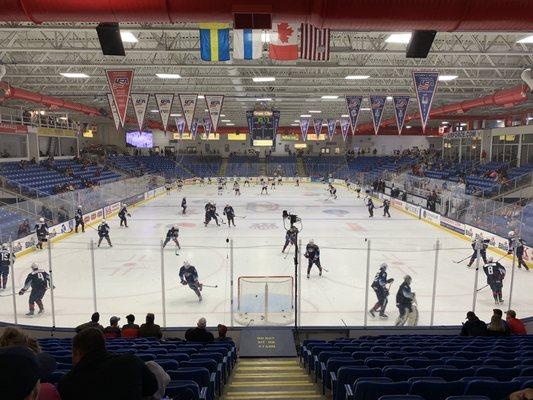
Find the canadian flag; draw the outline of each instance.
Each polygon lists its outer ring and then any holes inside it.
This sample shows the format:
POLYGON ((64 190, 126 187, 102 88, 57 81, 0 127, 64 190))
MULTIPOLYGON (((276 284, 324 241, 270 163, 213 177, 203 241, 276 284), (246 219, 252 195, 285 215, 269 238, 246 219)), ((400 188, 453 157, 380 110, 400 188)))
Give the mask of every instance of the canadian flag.
POLYGON ((298 29, 301 24, 293 24, 286 22, 273 23, 269 51, 269 55, 271 59, 278 60, 295 60, 299 58, 298 49, 298 29))

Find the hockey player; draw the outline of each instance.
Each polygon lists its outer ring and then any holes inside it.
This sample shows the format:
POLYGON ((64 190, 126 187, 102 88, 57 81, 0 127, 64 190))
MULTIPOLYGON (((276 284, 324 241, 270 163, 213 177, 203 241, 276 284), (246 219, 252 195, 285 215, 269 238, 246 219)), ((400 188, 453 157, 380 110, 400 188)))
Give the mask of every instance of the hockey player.
POLYGON ((163 249, 167 244, 168 242, 172 240, 176 245, 178 249, 181 249, 178 239, 179 233, 179 229, 177 225, 173 225, 167 232, 165 240, 163 244, 163 249))
POLYGON ((39 222, 35 225, 35 229, 38 243, 37 242, 36 248, 43 249, 43 242, 47 242, 49 233, 48 230, 48 226, 45 221, 44 218, 40 217, 39 222))
POLYGON ((120 219, 120 226, 124 226, 123 225, 127 228, 128 227, 127 223, 127 219, 126 216, 131 217, 131 214, 128 212, 126 204, 122 203, 121 206, 121 208, 118 214, 118 215, 120 219))
POLYGON ((329 184, 328 188, 329 194, 330 192, 330 197, 333 197, 336 201, 337 197, 337 194, 336 196, 337 189, 331 184, 329 184))
POLYGON ((389 317, 385 314, 385 310, 388 303, 389 287, 388 289, 387 284, 391 284, 395 280, 392 278, 387 279, 387 273, 386 271, 388 266, 386 263, 382 263, 379 270, 376 274, 373 282, 371 286, 375 292, 377 297, 377 302, 369 312, 372 317, 375 317, 375 312, 379 310, 379 316, 385 319, 389 317))
POLYGON ((480 251, 480 255, 482 259, 485 264, 487 263, 486 253, 486 249, 487 249, 490 242, 490 240, 488 239, 484 239, 481 237, 477 238, 475 238, 472 242, 471 246, 474 250, 469 262, 468 263, 467 267, 470 268, 477 258, 477 251, 476 247, 479 239, 479 245, 481 246, 480 251))
POLYGON ((310 272, 314 263, 318 267, 319 271, 319 276, 322 276, 322 269, 319 256, 320 256, 320 251, 318 246, 313 242, 315 241, 311 239, 306 247, 306 251, 304 255, 308 260, 307 277, 309 280, 310 276, 310 272))
POLYGON ((282 184, 282 177, 280 176, 277 177, 277 182, 278 186, 281 186, 282 184))
POLYGON ((84 223, 83 216, 82 207, 83 206, 79 205, 76 210, 75 213, 75 233, 78 233, 78 227, 81 226, 82 233, 84 233, 85 232, 84 227, 84 223))
POLYGON ((205 181, 204 177, 201 177, 199 182, 200 186, 205 186, 205 181))
POLYGON ((248 178, 245 178, 243 186, 245 187, 247 187, 245 186, 250 187, 250 182, 248 178))
POLYGON ((6 289, 7 282, 11 264, 12 260, 15 261, 15 256, 9 249, 7 244, 2 244, 0 248, 0 289, 6 289))
POLYGON ((109 246, 109 247, 113 247, 110 240, 109 235, 110 228, 105 219, 103 219, 101 223, 99 225, 97 229, 99 237, 97 247, 101 247, 100 246, 101 243, 104 238, 106 239, 109 246))
POLYGON ((526 271, 529 271, 529 267, 528 267, 523 258, 524 254, 524 249, 525 241, 521 238, 516 236, 514 231, 510 231, 508 234, 509 237, 508 254, 512 254, 516 249, 516 258, 518 262, 518 268, 524 267, 526 271))
POLYGON ((374 212, 375 206, 373 202, 372 198, 368 197, 366 201, 366 205, 369 213, 369 217, 373 217, 374 216, 374 212))
POLYGON ((177 189, 178 191, 182 191, 183 185, 183 181, 181 178, 177 180, 177 189))
POLYGON ((262 179, 261 182, 262 187, 260 195, 261 194, 262 196, 263 192, 267 194, 268 196, 268 183, 266 182, 262 179))
POLYGON ((275 190, 276 188, 276 182, 274 177, 268 178, 268 179, 270 183, 271 187, 271 189, 275 190))
POLYGON ((223 193, 223 184, 221 179, 219 179, 218 182, 217 186, 218 194, 218 195, 222 195, 223 193))
POLYGON ((298 186, 300 185, 300 179, 298 174, 296 174, 295 179, 295 186, 299 187, 298 186))
POLYGON ((227 188, 227 179, 224 177, 223 177, 220 179, 224 190, 225 189, 227 188))
POLYGON ((357 198, 360 198, 361 188, 360 184, 357 181, 355 184, 355 190, 357 194, 357 198))
POLYGON ((284 253, 285 249, 290 245, 295 245, 298 232, 299 232, 297 228, 295 226, 291 226, 286 232, 285 239, 285 243, 282 249, 282 253, 284 253))
POLYGON ((165 183, 165 187, 167 195, 167 196, 171 195, 171 193, 172 185, 170 181, 168 181, 165 183))
POLYGON ((236 180, 233 185, 233 189, 235 193, 236 197, 238 194, 240 197, 241 193, 240 190, 240 186, 238 182, 236 180))
POLYGON ((198 273, 195 267, 191 265, 188 261, 185 261, 182 267, 180 268, 179 273, 180 280, 182 285, 188 285, 190 289, 192 289, 196 294, 200 302, 202 301, 202 296, 200 292, 202 291, 202 284, 198 280, 198 273))
POLYGON ((412 304, 415 298, 415 293, 412 292, 410 287, 412 280, 411 275, 405 275, 404 281, 400 286, 396 295, 396 305, 399 310, 399 316, 396 321, 395 326, 403 326, 407 320, 408 315, 413 312, 412 304))
POLYGON ((47 290, 50 286, 50 276, 46 271, 39 269, 37 263, 32 263, 31 267, 32 271, 28 275, 25 281, 24 286, 19 292, 19 295, 23 295, 31 286, 31 292, 29 300, 29 312, 25 315, 29 316, 34 315, 35 304, 36 302, 39 308, 38 314, 44 313, 44 307, 42 300, 47 290))
POLYGON ((502 287, 503 289, 503 280, 505 277, 506 271, 504 266, 498 262, 494 262, 493 257, 488 257, 488 263, 483 266, 483 269, 487 277, 487 283, 490 287, 493 293, 493 297, 496 305, 503 304, 502 287))
POLYGON ((216 210, 216 205, 213 203, 208 202, 205 206, 205 217, 204 226, 207 226, 211 220, 212 219, 214 219, 218 227, 220 225, 218 221, 216 210))
POLYGON ((389 218, 391 217, 390 212, 389 214, 390 202, 388 199, 384 199, 383 202, 382 206, 379 208, 383 208, 383 217, 387 216, 389 218))
POLYGON ((227 204, 224 209, 223 211, 223 215, 226 215, 228 222, 228 227, 232 227, 231 226, 232 223, 235 228, 235 221, 234 223, 235 213, 233 207, 227 204))
POLYGON ((185 197, 183 197, 181 203, 182 210, 182 214, 186 214, 187 202, 185 197))

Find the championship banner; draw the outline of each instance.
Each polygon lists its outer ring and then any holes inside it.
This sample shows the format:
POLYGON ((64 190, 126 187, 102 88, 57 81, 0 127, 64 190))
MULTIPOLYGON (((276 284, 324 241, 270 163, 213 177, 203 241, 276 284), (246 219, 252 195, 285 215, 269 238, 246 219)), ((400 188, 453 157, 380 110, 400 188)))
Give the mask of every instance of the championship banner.
POLYGON ((107 79, 118 115, 120 118, 120 123, 124 128, 125 119, 132 86, 132 82, 134 74, 134 70, 106 70, 107 79))
POLYGON ((197 135, 198 129, 198 118, 193 118, 191 122, 190 129, 191 136, 192 140, 195 140, 197 135))
POLYGON ((194 116, 197 100, 197 94, 178 94, 178 95, 187 126, 190 132, 192 132, 192 121, 194 116))
POLYGON ((272 111, 273 123, 273 134, 274 136, 278 133, 277 132, 279 126, 280 116, 280 111, 278 110, 274 110, 272 111))
POLYGON ((410 98, 407 94, 406 96, 393 96, 393 102, 396 119, 398 131, 399 136, 400 135, 404 125, 406 114, 407 109, 409 104, 410 98))
POLYGON ((183 134, 185 130, 185 119, 182 117, 177 117, 179 118, 175 118, 176 127, 179 134, 179 138, 182 139, 183 134))
POLYGON ((174 98, 174 94, 154 94, 163 126, 164 131, 166 134, 169 119, 174 98))
POLYGON ((149 94, 136 94, 132 93, 130 97, 133 105, 136 118, 138 123, 139 131, 142 131, 149 99, 149 94))
POLYGON ((425 132, 425 128, 429 117, 433 98, 437 88, 439 72, 421 72, 413 71, 412 75, 418 102, 423 132, 425 132))
POLYGON ((343 140, 346 141, 347 136, 349 128, 350 128, 350 119, 348 118, 341 118, 340 121, 341 132, 343 137, 343 140))
POLYGON ((223 103, 224 97, 223 95, 205 95, 205 99, 212 127, 214 132, 216 132, 218 125, 221 111, 223 103))
POLYGON ((303 142, 307 140, 307 136, 309 125, 310 119, 308 118, 301 118, 300 121, 300 126, 302 138, 303 142))
POLYGON ((322 128, 323 123, 323 119, 321 118, 314 118, 313 120, 313 124, 315 135, 318 137, 320 135, 322 128))
POLYGON ((357 124, 359 114, 363 98, 362 96, 346 96, 346 103, 349 116, 352 130, 352 134, 355 134, 355 131, 357 124))
POLYGON ((375 134, 377 135, 383 114, 383 110, 386 102, 386 96, 369 96, 370 100, 370 104, 375 134))
POLYGON ((249 131, 249 135, 251 136, 253 132, 253 111, 251 110, 247 110, 246 113, 246 117, 249 131))
POLYGON ((203 122, 204 129, 205 139, 208 139, 211 132, 212 126, 211 120, 210 117, 204 117, 203 122))
POLYGON ((108 101, 111 112, 115 125, 117 132, 119 131, 120 125, 120 117, 119 117, 117 109, 114 102, 113 95, 110 93, 108 93, 107 96, 108 101))
POLYGON ((328 137, 330 141, 332 140, 333 136, 335 133, 337 120, 334 118, 328 118, 327 121, 328 137))

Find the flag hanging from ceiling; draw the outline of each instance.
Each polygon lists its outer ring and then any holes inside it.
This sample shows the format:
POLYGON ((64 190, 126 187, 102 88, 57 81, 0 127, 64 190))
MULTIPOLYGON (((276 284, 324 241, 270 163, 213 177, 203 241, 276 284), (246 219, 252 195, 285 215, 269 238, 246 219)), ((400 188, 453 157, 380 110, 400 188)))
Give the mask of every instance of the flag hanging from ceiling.
POLYGON ((176 127, 179 134, 179 138, 181 139, 183 134, 185 130, 185 119, 182 117, 177 117, 179 118, 175 118, 176 127))
POLYGON ((315 61, 328 61, 330 57, 330 30, 327 28, 321 29, 306 23, 301 24, 300 58, 315 61))
POLYGON ((217 130, 221 109, 223 104, 224 96, 222 95, 205 95, 205 99, 211 122, 212 127, 214 132, 218 131, 217 130))
POLYGON ((327 119, 328 137, 331 142, 336 130, 336 124, 337 122, 335 118, 329 118, 327 119))
POLYGON ((307 136, 309 125, 310 119, 308 118, 301 118, 300 121, 300 126, 302 138, 303 142, 307 140, 307 136))
POLYGON ((187 126, 190 132, 191 130, 191 126, 195 111, 197 100, 197 94, 178 94, 183 113, 187 126))
POLYGON ((120 118, 121 127, 124 126, 125 119, 132 86, 132 82, 134 74, 134 70, 106 70, 106 74, 108 82, 117 112, 120 118))
POLYGON ((190 131, 192 140, 195 140, 197 135, 199 122, 198 124, 198 118, 193 118, 190 127, 190 131))
POLYGON ((277 133, 278 127, 279 127, 280 115, 280 111, 278 110, 274 110, 272 111, 273 125, 273 131, 274 137, 277 133))
POLYGON ((174 94, 155 94, 155 97, 157 105, 163 126, 164 131, 166 134, 169 119, 174 98, 174 94))
POLYGON ((287 22, 279 22, 273 24, 272 29, 271 38, 269 46, 269 57, 272 59, 285 61, 298 59, 298 43, 297 32, 299 25, 297 24, 291 24, 287 22))
POLYGON ((404 96, 393 96, 393 101, 398 131, 400 135, 404 125, 407 108, 409 104, 410 98, 407 94, 404 96))
POLYGON ((342 136, 344 141, 346 140, 348 132, 350 128, 350 119, 345 117, 341 117, 340 120, 340 124, 342 136))
POLYGON ((363 98, 362 96, 346 96, 346 103, 349 116, 352 130, 352 134, 355 134, 355 131, 357 124, 359 114, 363 98))
POLYGON ((229 31, 229 25, 224 23, 199 23, 200 33, 200 47, 201 59, 204 61, 228 61, 230 58, 229 31))
POLYGON ((375 134, 377 135, 383 114, 384 107, 386 102, 386 96, 370 96, 370 104, 375 134))
POLYGON ((262 52, 263 46, 261 38, 262 30, 256 29, 233 29, 233 59, 250 60, 262 58, 262 52))
POLYGON ((208 139, 211 132, 212 125, 210 117, 204 117, 203 122, 204 129, 205 139, 208 139))
POLYGON ((142 93, 140 94, 136 94, 132 93, 130 97, 134 108, 134 112, 138 123, 139 131, 143 131, 142 130, 144 123, 147 108, 150 95, 142 93))
POLYGON ((116 130, 118 131, 120 127, 121 123, 119 115, 114 101, 112 93, 108 93, 107 96, 108 101, 111 112, 111 114, 113 118, 116 130))
POLYGON ((313 122, 314 131, 318 138, 319 134, 320 135, 322 128, 323 123, 323 119, 321 118, 315 118, 314 117, 313 122))
POLYGON ((439 73, 435 72, 413 71, 413 80, 417 97, 423 132, 425 132, 426 125, 429 117, 432 103, 437 87, 439 73))
POLYGON ((251 136, 253 132, 253 110, 247 110, 246 113, 246 117, 249 131, 249 135, 251 136))

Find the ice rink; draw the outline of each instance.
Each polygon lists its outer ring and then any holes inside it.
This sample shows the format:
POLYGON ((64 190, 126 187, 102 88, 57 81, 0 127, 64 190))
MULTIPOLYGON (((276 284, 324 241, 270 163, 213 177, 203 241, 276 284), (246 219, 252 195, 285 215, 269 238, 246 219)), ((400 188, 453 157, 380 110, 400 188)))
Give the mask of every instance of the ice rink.
MULTIPOLYGON (((466 269, 466 261, 458 265, 452 260, 461 260, 472 252, 470 242, 391 207, 392 218, 383 218, 381 209, 376 209, 375 218, 369 218, 362 199, 338 184, 338 200, 329 199, 324 185, 317 183, 302 184, 299 188, 290 182, 259 196, 260 186, 241 187, 242 196, 236 197, 229 187, 222 196, 217 195, 216 186, 185 186, 182 192, 172 191, 130 209, 129 228, 120 228, 117 216, 110 219, 112 248, 105 243, 94 252, 96 307, 102 316, 101 324, 107 325, 110 316, 117 315, 125 322, 125 316, 132 312, 140 323, 148 311, 156 313, 156 322, 163 326, 163 301, 166 309, 166 326, 192 326, 200 316, 205 316, 210 327, 219 323, 259 325, 265 321, 242 318, 237 309, 238 276, 294 276, 293 247, 288 257, 281 253, 285 235, 281 211, 286 210, 301 217, 304 225, 300 237, 304 245, 312 238, 320 246, 322 265, 329 270, 320 278, 315 267, 309 280, 305 278, 306 259, 302 257, 299 322, 306 326, 363 326, 366 317, 369 326, 392 325, 398 314, 394 298, 404 275, 412 275, 412 289, 416 294, 420 316, 419 325, 430 325, 436 256, 435 241, 440 240, 435 281, 434 325, 460 324, 472 306, 476 273, 474 268, 466 269), (368 282, 372 281, 381 263, 389 263, 388 275, 396 280, 391 286, 386 320, 365 316, 365 288, 368 256, 370 268, 368 282), (210 200, 216 202, 220 216, 225 204, 231 204, 237 213, 236 228, 212 223, 204 227, 204 204, 210 200), (202 303, 189 288, 179 284, 178 271, 185 259, 198 269, 201 282, 218 288, 204 288, 202 303), (172 224, 179 224, 182 249, 177 257, 172 242, 165 249, 162 264, 160 242, 172 224), (231 259, 233 259, 233 277, 234 319, 231 312, 231 259), (184 195, 188 202, 187 215, 183 216, 179 205, 184 195), (233 240, 233 256, 229 244, 226 239, 233 240), (162 267, 164 272, 164 293, 162 293, 162 267)), ((98 239, 94 227, 86 227, 85 233, 73 234, 53 244, 51 254, 54 289, 55 326, 70 327, 87 321, 94 310, 90 241, 98 239)), ((512 305, 519 317, 533 315, 531 273, 516 269, 512 305)), ((15 296, 18 320, 20 324, 52 326, 50 289, 45 296, 45 314, 26 317, 28 296, 15 296)), ((21 287, 33 261, 48 271, 50 253, 45 249, 19 258, 15 264, 16 293, 21 287)), ((489 287, 477 293, 476 313, 487 322, 495 306, 489 287)), ((10 284, 0 295, 0 321, 13 322, 13 304, 10 284)), ((506 302, 498 308, 507 309, 511 279, 511 258, 501 260, 507 269, 503 293, 506 302)), ((486 285, 485 275, 479 270, 478 289, 486 285)), ((368 290, 368 308, 375 303, 374 291, 368 290)), ((501 254, 489 251, 497 260, 501 254)))

